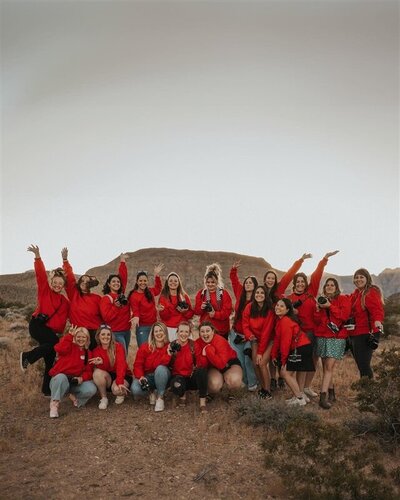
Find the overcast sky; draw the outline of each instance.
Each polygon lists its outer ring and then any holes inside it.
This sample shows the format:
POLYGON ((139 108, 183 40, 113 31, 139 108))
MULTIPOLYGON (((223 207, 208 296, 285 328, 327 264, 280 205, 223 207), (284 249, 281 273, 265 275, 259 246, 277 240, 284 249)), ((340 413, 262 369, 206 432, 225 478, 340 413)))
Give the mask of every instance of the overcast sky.
POLYGON ((361 265, 376 273, 399 266, 399 22, 397 2, 296 1, 220 2, 31 2, 1 2, 2 112, 2 163, 1 274, 19 272, 32 268, 32 255, 25 251, 30 242, 39 244, 47 268, 59 265, 61 247, 68 245, 73 266, 78 273, 114 259, 120 252, 157 247, 231 251, 266 258, 276 269, 285 269, 304 252, 312 252, 316 258, 304 267, 309 273, 327 250, 341 249, 327 270, 339 274, 351 274, 361 265))

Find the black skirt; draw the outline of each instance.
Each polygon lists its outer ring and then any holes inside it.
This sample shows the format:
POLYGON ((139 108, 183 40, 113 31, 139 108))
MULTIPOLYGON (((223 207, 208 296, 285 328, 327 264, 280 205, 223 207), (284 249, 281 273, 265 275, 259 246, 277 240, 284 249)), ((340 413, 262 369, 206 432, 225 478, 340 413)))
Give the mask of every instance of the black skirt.
POLYGON ((290 361, 290 357, 295 351, 291 351, 287 361, 286 367, 287 371, 311 372, 315 370, 313 359, 313 348, 312 344, 308 344, 297 348, 296 352, 298 356, 299 361, 295 362, 290 361))

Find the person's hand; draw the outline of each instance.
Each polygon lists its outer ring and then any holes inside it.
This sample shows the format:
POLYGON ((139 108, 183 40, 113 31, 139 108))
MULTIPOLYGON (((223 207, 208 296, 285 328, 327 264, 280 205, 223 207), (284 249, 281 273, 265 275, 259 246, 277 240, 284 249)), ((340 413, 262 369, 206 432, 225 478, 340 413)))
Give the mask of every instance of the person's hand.
POLYGON ((116 384, 116 386, 121 396, 122 395, 126 395, 131 391, 123 384, 116 384))
POLYGON ((312 254, 310 253, 304 253, 301 258, 303 260, 309 259, 312 258, 312 254))
POLYGON ((206 348, 207 348, 209 344, 207 344, 207 345, 203 347, 202 351, 202 355, 205 356, 206 356, 206 348))
POLYGON ((139 324, 139 317, 135 316, 136 317, 132 317, 130 320, 131 323, 133 328, 136 328, 139 324))
POLYGON ((261 354, 257 354, 256 359, 256 365, 259 366, 261 365, 262 357, 262 355, 261 354))
POLYGON ((377 320, 377 321, 374 322, 375 328, 379 330, 381 331, 379 332, 383 332, 383 326, 382 322, 377 320))
POLYGON ((232 269, 238 269, 241 265, 241 261, 239 260, 237 261, 235 261, 232 265, 232 269))
POLYGON ((332 256, 336 255, 339 251, 340 250, 334 250, 336 251, 329 252, 325 254, 324 258, 328 259, 332 256))
POLYGON ((73 325, 71 324, 69 328, 69 334, 72 335, 73 339, 75 340, 76 333, 77 333, 78 326, 77 325, 73 325))
POLYGON ((215 315, 215 311, 213 308, 212 310, 208 312, 208 315, 211 317, 209 318, 213 318, 215 315))
POLYGON ((130 256, 126 253, 121 253, 120 256, 120 262, 126 262, 126 261, 129 257, 130 256))
MULTIPOLYGON (((157 305, 157 310, 160 311, 164 311, 165 308, 164 305, 160 304, 157 305)), ((179 309, 178 307, 177 309, 179 309)))
POLYGON ((77 381, 77 384, 80 385, 82 384, 83 380, 83 378, 81 377, 75 377, 77 381))
POLYGON ((63 247, 61 251, 62 260, 65 261, 69 260, 68 259, 68 249, 67 247, 63 247))
POLYGON ((158 276, 164 267, 164 264, 161 263, 157 265, 154 268, 154 276, 158 276))
POLYGON ((32 245, 28 246, 27 251, 30 252, 34 253, 36 259, 40 258, 40 251, 38 246, 36 245, 30 244, 32 245))
POLYGON ((278 362, 276 358, 274 358, 273 360, 272 358, 272 363, 274 367, 278 367, 278 362))
POLYGON ((103 361, 101 357, 97 357, 93 358, 90 358, 88 361, 89 364, 99 365, 103 363, 103 361))

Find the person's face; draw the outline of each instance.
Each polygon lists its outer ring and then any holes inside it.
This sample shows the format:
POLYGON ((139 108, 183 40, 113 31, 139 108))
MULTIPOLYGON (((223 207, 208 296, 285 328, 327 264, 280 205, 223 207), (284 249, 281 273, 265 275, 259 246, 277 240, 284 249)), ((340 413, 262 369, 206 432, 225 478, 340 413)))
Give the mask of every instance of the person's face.
POLYGON ((263 303, 265 299, 265 293, 263 289, 261 288, 257 288, 254 295, 255 301, 259 304, 263 303))
POLYGON ((328 297, 333 297, 336 292, 337 291, 335 283, 331 280, 328 280, 325 285, 324 290, 324 294, 328 297))
POLYGON ((212 340, 214 335, 214 331, 211 327, 207 325, 208 326, 202 326, 200 329, 199 334, 202 339, 205 343, 210 343, 212 340))
POLYGON ((173 275, 168 278, 168 286, 170 291, 175 291, 178 289, 179 285, 179 279, 175 276, 173 275))
POLYGON ((75 337, 75 342, 79 347, 83 347, 85 346, 87 341, 87 337, 86 333, 82 332, 77 332, 76 336, 75 337))
POLYGON ((138 289, 142 291, 144 291, 148 286, 148 280, 147 276, 143 275, 141 275, 137 280, 138 289))
POLYGON ((120 279, 117 277, 113 277, 110 282, 109 285, 111 292, 117 293, 120 291, 121 285, 120 279))
POLYGON ((63 290, 64 286, 64 280, 60 277, 53 277, 50 284, 51 288, 54 292, 59 293, 63 290))
POLYGON ((84 293, 88 293, 90 289, 89 286, 90 279, 89 276, 82 276, 80 280, 79 289, 84 293))
POLYGON ((298 276, 295 283, 295 293, 296 293, 300 294, 304 292, 306 288, 306 283, 305 279, 301 276, 298 276))
POLYGON ((272 273, 267 273, 264 283, 266 287, 270 289, 271 288, 274 286, 276 282, 276 278, 274 274, 272 273))
POLYGON ((111 339, 111 332, 107 329, 102 329, 99 334, 99 340, 102 347, 107 347, 110 345, 111 339))
POLYGON ((356 288, 361 289, 365 288, 367 284, 367 278, 363 275, 359 274, 355 275, 353 282, 356 287, 356 288))
POLYGON ((153 333, 154 338, 157 343, 165 342, 166 340, 164 331, 160 326, 156 325, 154 328, 153 333))
POLYGON ((285 304, 282 300, 279 300, 276 304, 275 308, 275 312, 278 317, 281 317, 286 315, 288 311, 288 309, 285 304))
POLYGON ((180 343, 184 344, 188 341, 190 334, 190 329, 188 325, 180 325, 177 332, 177 337, 180 343))
POLYGON ((244 288, 246 292, 252 292, 254 289, 254 284, 252 279, 251 278, 247 278, 244 283, 244 288))
POLYGON ((211 278, 207 278, 206 282, 206 286, 210 293, 213 292, 215 292, 217 288, 217 282, 215 278, 209 277, 211 278))

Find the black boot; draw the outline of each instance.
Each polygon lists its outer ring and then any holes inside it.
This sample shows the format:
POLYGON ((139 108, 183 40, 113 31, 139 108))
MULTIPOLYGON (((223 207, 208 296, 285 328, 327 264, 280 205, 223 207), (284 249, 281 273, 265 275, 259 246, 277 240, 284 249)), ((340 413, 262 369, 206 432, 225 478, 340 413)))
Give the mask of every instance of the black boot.
POLYGON ((336 399, 334 387, 328 389, 328 401, 331 403, 336 402, 336 399))
POLYGON ((320 396, 319 406, 324 409, 330 409, 331 407, 331 403, 327 400, 327 396, 326 392, 322 392, 321 391, 320 396))

